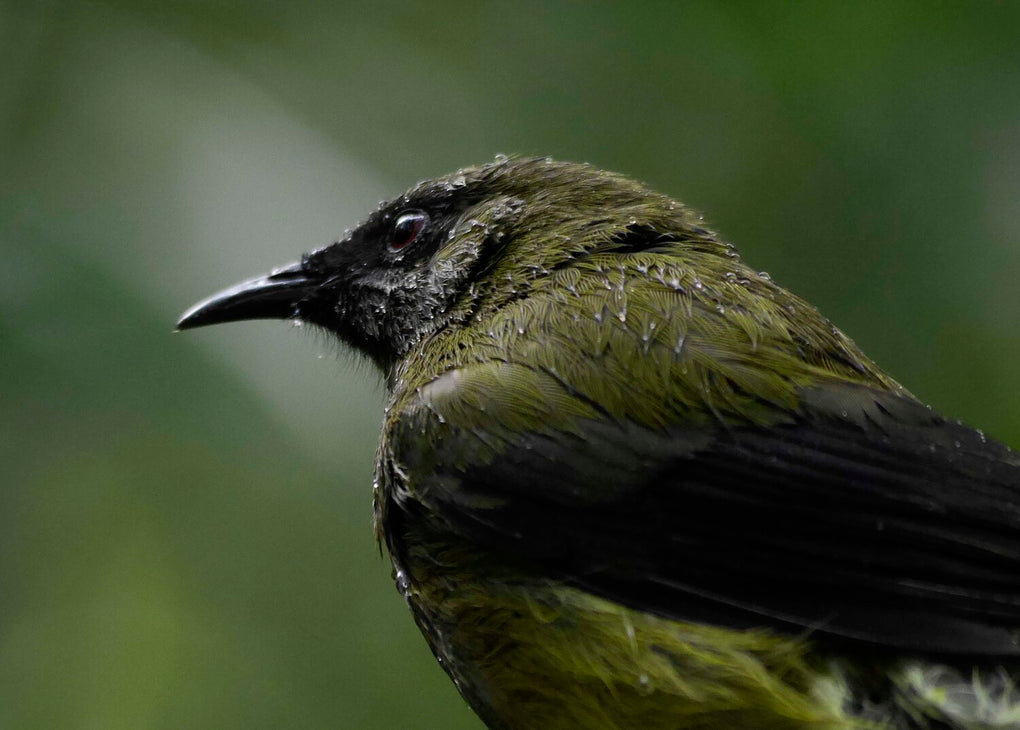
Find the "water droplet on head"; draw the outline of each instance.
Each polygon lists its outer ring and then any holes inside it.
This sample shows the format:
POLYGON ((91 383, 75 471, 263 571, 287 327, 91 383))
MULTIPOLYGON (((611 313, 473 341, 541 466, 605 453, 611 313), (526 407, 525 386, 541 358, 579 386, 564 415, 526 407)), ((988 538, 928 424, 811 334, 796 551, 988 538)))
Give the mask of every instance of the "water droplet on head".
POLYGON ((766 271, 760 271, 759 273, 758 271, 758 276, 762 279, 766 281, 770 281, 772 279, 771 278, 770 274, 766 271))
POLYGON ((398 590, 405 599, 409 599, 411 592, 410 582, 403 570, 397 570, 395 578, 396 585, 398 590))
POLYGON ((506 154, 502 153, 497 153, 494 158, 496 163, 503 163, 507 162, 509 158, 506 154))
POLYGON ((649 677, 646 673, 642 672, 639 676, 638 679, 640 690, 642 694, 650 694, 652 691, 652 689, 649 677))
POLYGON ((459 174, 450 179, 450 183, 453 188, 460 188, 465 187, 467 183, 465 175, 459 174))

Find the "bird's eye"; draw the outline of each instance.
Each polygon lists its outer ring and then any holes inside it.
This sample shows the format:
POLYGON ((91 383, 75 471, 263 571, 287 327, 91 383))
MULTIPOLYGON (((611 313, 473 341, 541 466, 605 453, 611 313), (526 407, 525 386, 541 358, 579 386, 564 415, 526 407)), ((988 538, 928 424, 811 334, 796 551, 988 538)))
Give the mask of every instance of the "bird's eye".
POLYGON ((391 250, 398 251, 404 248, 419 238, 428 222, 428 215, 421 211, 409 211, 401 214, 394 222, 390 244, 391 250))

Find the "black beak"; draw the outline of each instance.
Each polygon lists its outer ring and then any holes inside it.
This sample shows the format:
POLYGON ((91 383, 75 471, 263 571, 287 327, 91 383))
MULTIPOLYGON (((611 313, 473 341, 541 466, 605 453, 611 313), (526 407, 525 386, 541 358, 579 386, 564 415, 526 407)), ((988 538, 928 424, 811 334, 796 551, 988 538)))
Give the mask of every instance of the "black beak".
POLYGON ((218 293, 196 304, 183 314, 177 324, 177 330, 183 330, 208 325, 234 321, 258 319, 286 319, 300 317, 299 306, 321 284, 321 279, 305 270, 302 263, 298 262, 265 276, 248 280, 218 293))

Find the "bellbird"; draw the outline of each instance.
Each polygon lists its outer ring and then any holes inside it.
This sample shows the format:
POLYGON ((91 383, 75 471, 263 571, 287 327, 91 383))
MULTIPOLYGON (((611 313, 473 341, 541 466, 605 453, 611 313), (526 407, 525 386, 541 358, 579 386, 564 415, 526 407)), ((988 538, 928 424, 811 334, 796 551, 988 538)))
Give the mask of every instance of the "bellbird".
POLYGON ((179 322, 180 329, 254 318, 296 319, 321 327, 371 359, 384 372, 390 396, 377 454, 374 506, 376 532, 391 557, 395 581, 432 650, 467 702, 490 728, 794 729, 1020 728, 1020 454, 925 406, 884 372, 812 306, 750 267, 689 208, 625 177, 583 165, 540 159, 502 159, 419 184, 381 207, 341 240, 303 256, 299 262, 226 290, 194 306, 179 322))

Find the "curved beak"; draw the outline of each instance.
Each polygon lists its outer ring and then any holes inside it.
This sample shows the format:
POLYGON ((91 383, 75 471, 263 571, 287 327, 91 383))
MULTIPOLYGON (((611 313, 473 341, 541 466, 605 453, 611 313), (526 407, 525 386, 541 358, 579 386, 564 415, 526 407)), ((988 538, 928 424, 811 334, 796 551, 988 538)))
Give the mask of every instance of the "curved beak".
POLYGON ((218 323, 256 319, 286 319, 299 317, 299 305, 321 284, 321 279, 305 270, 301 261, 268 274, 245 281, 202 300, 184 313, 177 323, 177 330, 184 330, 218 323))

